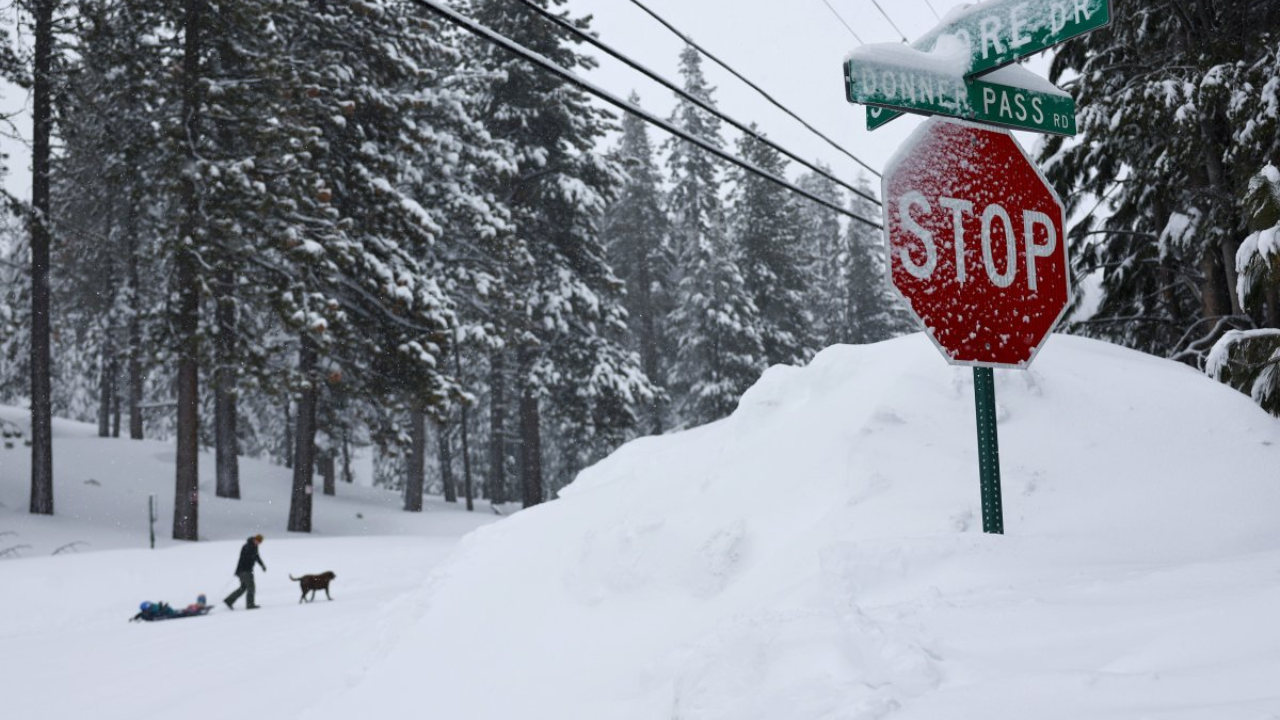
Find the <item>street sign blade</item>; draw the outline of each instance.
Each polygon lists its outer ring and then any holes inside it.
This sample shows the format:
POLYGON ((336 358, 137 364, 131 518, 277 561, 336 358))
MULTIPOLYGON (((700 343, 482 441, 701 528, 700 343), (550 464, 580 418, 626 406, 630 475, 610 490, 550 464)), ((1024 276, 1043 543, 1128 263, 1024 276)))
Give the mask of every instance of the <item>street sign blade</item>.
MULTIPOLYGON (((932 52, 940 37, 947 35, 956 36, 968 44, 972 61, 965 77, 974 78, 1109 24, 1111 19, 1110 0, 992 0, 974 5, 948 16, 946 21, 912 44, 911 48, 924 52, 932 52)), ((879 112, 868 112, 868 128, 874 130, 900 116, 902 112, 886 109, 879 112)))
MULTIPOLYGON (((846 66, 846 92, 848 101, 886 109, 878 114, 882 117, 888 111, 947 116, 1011 128, 1051 134, 1073 136, 1076 131, 1074 99, 1046 83, 1044 88, 1036 89, 1006 84, 995 80, 1024 80, 1030 73, 1005 71, 990 79, 967 79, 913 65, 850 59, 846 66)), ((868 128, 873 129, 876 116, 868 107, 868 128)))

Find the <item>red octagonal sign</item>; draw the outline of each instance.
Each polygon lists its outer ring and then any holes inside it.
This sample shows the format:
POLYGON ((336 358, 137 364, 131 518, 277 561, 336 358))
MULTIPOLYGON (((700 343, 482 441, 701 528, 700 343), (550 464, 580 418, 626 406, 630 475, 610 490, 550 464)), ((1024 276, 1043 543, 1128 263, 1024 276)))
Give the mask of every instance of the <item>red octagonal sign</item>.
POLYGON ((1070 292, 1063 208, 1055 192, 1009 133, 935 117, 925 122, 901 148, 882 177, 889 279, 911 308, 932 340, 953 364, 995 367, 1027 367, 1065 310, 1070 292))

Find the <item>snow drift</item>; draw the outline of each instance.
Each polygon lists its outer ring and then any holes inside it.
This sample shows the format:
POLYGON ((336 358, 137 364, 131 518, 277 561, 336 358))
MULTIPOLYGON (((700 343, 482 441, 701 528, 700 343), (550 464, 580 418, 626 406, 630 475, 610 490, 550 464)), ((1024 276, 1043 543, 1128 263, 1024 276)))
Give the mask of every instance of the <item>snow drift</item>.
POLYGON ((582 474, 556 501, 476 531, 415 599, 408 628, 387 629, 388 650, 352 688, 336 688, 304 718, 389 717, 412 707, 449 719, 781 720, 879 718, 1256 718, 1280 711, 1280 514, 1280 425, 1244 397, 1183 366, 1101 343, 1054 336, 1029 372, 996 372, 1007 536, 981 534, 971 370, 947 366, 922 334, 872 346, 828 348, 804 368, 774 367, 746 394, 730 419, 686 432, 633 442, 582 474))

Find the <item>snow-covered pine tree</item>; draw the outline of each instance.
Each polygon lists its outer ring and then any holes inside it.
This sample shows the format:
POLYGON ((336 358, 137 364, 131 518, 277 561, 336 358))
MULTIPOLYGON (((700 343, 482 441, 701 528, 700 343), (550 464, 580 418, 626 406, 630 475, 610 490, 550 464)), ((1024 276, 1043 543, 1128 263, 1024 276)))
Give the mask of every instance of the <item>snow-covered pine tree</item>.
MULTIPOLYGON (((878 342, 912 331, 915 325, 909 310, 892 289, 887 278, 884 239, 881 230, 852 219, 846 227, 844 244, 847 254, 843 269, 846 278, 842 284, 844 291, 844 317, 847 325, 845 342, 860 344, 878 342)), ((880 208, 864 197, 851 196, 849 207, 852 212, 863 218, 876 218, 880 216, 880 208)), ((874 190, 865 177, 859 176, 856 185, 860 191, 873 196, 874 190)))
MULTIPOLYGON (((601 214, 623 179, 618 166, 594 149, 611 125, 612 115, 593 106, 584 92, 486 42, 474 46, 482 68, 499 75, 488 88, 484 119, 491 133, 514 146, 515 171, 499 178, 494 192, 508 203, 515 228, 516 246, 506 259, 515 303, 505 328, 514 356, 515 391, 520 442, 521 495, 526 507, 546 499, 542 435, 550 428, 567 447, 594 447, 613 443, 635 423, 635 407, 654 393, 639 368, 639 358, 619 346, 626 319, 621 302, 623 285, 608 266, 597 226, 601 214), (544 429, 542 399, 557 397, 551 408, 552 426, 544 429)), ((498 0, 476 0, 471 13, 478 21, 568 69, 589 69, 595 62, 580 53, 552 26, 519 4, 498 0)), ((562 0, 540 0, 544 7, 563 5, 562 0)), ((571 21, 586 28, 586 18, 571 21)))
MULTIPOLYGON (((669 284, 674 275, 674 258, 669 240, 663 190, 646 123, 637 116, 625 115, 622 122, 622 137, 614 154, 629 174, 617 199, 606 212, 603 228, 612 265, 620 278, 626 283, 626 300, 629 346, 639 354, 645 375, 660 389, 665 391, 673 347, 666 321, 674 306, 674 289, 669 284)), ((645 431, 659 435, 670 423, 665 419, 666 405, 661 399, 648 407, 645 431)), ((633 92, 629 101, 639 104, 639 96, 633 92)))
MULTIPOLYGON (((801 199, 799 206, 800 243, 796 251, 803 261, 806 274, 811 278, 804 295, 805 303, 813 320, 813 338, 819 347, 851 342, 847 302, 849 277, 847 271, 851 256, 846 246, 847 238, 841 225, 839 214, 829 208, 801 199)), ((843 194, 838 185, 829 178, 815 172, 808 172, 798 178, 797 185, 815 195, 838 205, 843 204, 843 194)), ((829 173, 829 167, 819 161, 818 166, 829 173)))
POLYGON ((1271 414, 1280 416, 1280 323, 1274 315, 1280 308, 1276 300, 1280 290, 1280 169, 1267 163, 1253 181, 1246 205, 1253 232, 1246 237, 1237 255, 1239 302, 1249 311, 1263 315, 1265 320, 1259 327, 1229 331, 1217 342, 1206 364, 1206 372, 1246 393, 1271 414))
POLYGON ((1224 329, 1253 324, 1236 295, 1235 253, 1248 231, 1243 202, 1250 180, 1276 151, 1274 132, 1261 131, 1254 123, 1267 115, 1265 96, 1274 83, 1274 55, 1280 20, 1280 7, 1273 3, 1243 4, 1133 0, 1105 29, 1064 45, 1053 61, 1051 80, 1070 77, 1081 131, 1075 142, 1049 139, 1040 156, 1072 213, 1083 203, 1105 198, 1111 212, 1102 222, 1088 216, 1072 230, 1073 258, 1077 278, 1098 277, 1102 300, 1095 316, 1075 325, 1076 330, 1165 356, 1198 364, 1224 329))
MULTIPOLYGON (((758 378, 765 366, 756 308, 746 289, 726 234, 726 221, 721 192, 721 169, 718 162, 701 148, 674 137, 666 143, 670 184, 667 209, 676 268, 672 283, 676 298, 669 325, 677 349, 669 377, 677 425, 686 427, 710 422, 728 415, 736 407, 738 399, 758 378)), ((671 121, 686 132, 718 146, 722 144, 719 120, 684 100, 676 108, 671 121)), ((682 50, 680 70, 685 91, 711 105, 713 89, 702 74, 700 55, 691 46, 682 50)))
MULTIPOLYGON (((735 173, 732 221, 733 243, 746 287, 758 311, 760 334, 767 364, 803 364, 813 354, 812 319, 806 306, 805 293, 812 283, 806 274, 803 252, 798 201, 789 191, 773 182, 746 171, 735 173)), ((737 144, 738 155, 751 164, 780 177, 785 174, 786 160, 779 152, 750 136, 744 135, 737 144)))
MULTIPOLYGON (((123 403, 128 405, 129 436, 139 440, 144 434, 143 402, 146 372, 155 364, 147 343, 161 299, 155 283, 144 283, 142 279, 159 274, 155 241, 166 198, 165 179, 156 171, 166 163, 161 120, 173 103, 173 92, 158 80, 173 61, 172 44, 159 40, 169 17, 148 4, 136 2, 86 2, 78 5, 76 59, 68 65, 60 125, 61 159, 53 168, 54 223, 62 243, 54 291, 59 299, 60 327, 79 336, 59 339, 58 365, 74 362, 77 355, 93 354, 101 371, 98 405, 101 434, 119 435, 123 403)), ((69 367, 59 373, 64 380, 57 396, 83 382, 69 367)))

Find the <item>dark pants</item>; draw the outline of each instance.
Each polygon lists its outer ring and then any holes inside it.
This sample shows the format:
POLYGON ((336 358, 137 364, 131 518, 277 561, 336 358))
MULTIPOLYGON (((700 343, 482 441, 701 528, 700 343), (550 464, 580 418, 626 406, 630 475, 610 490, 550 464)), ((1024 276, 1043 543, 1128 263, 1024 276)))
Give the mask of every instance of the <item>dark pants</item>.
POLYGON ((246 603, 249 608, 255 607, 255 591, 254 574, 250 572, 236 574, 241 583, 239 588, 228 596, 224 601, 229 605, 234 605, 235 601, 242 595, 247 593, 246 603))

